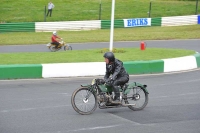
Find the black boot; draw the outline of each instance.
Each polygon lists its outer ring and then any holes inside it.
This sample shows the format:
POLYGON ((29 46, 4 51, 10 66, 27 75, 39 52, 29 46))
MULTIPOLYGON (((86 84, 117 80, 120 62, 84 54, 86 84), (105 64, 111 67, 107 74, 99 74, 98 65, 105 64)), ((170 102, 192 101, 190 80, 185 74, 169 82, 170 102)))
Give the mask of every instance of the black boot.
POLYGON ((114 86, 113 88, 115 95, 113 101, 116 102, 120 102, 120 96, 119 87, 118 86, 114 86))
POLYGON ((120 97, 116 96, 116 93, 113 100, 113 102, 120 102, 120 97))

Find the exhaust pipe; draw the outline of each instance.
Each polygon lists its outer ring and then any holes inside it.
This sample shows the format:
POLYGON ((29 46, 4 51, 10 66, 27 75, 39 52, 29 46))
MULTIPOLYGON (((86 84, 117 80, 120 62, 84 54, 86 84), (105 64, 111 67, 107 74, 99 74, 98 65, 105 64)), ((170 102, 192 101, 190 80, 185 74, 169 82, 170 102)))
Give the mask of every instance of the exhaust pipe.
POLYGON ((136 104, 122 104, 122 106, 136 106, 136 104))

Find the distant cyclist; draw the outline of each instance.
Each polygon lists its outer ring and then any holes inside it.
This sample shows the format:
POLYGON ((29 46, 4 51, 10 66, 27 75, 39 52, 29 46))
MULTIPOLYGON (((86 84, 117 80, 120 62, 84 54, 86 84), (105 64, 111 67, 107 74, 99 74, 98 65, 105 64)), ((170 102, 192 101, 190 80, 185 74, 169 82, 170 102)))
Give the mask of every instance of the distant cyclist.
POLYGON ((63 39, 61 38, 58 36, 57 37, 57 32, 55 31, 53 31, 53 34, 51 38, 52 42, 50 43, 56 45, 55 49, 56 48, 57 49, 60 43, 59 43, 58 39, 63 39))

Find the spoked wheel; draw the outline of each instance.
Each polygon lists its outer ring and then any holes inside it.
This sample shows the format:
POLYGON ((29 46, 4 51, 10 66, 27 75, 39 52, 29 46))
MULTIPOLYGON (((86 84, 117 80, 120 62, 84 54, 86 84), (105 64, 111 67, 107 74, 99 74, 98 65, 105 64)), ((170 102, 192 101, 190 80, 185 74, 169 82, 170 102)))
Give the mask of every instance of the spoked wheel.
POLYGON ((130 108, 132 110, 136 111, 141 110, 147 105, 148 101, 148 94, 146 93, 145 92, 141 87, 136 87, 132 89, 131 89, 129 93, 127 95, 127 99, 125 99, 125 103, 127 104, 131 104, 127 107, 130 108))
POLYGON ((68 44, 67 43, 65 47, 64 45, 64 49, 65 51, 68 50, 72 50, 72 47, 68 44))
POLYGON ((56 46, 50 46, 49 48, 51 52, 56 52, 58 50, 54 47, 56 46))
POLYGON ((72 107, 73 107, 76 112, 83 115, 87 115, 93 113, 97 107, 97 99, 95 94, 91 92, 88 88, 80 88, 76 90, 75 90, 72 95, 71 100, 72 107))

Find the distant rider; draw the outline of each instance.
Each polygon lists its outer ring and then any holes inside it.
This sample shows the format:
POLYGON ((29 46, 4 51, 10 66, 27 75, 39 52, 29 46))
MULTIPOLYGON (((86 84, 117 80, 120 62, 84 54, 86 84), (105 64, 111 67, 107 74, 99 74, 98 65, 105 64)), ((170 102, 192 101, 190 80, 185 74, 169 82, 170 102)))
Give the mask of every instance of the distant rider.
POLYGON ((57 33, 58 32, 54 31, 52 36, 51 39, 52 40, 51 44, 55 44, 57 46, 55 48, 57 49, 60 43, 59 42, 57 39, 58 38, 59 39, 63 39, 61 38, 58 36, 57 37, 57 33))
POLYGON ((118 102, 120 102, 120 96, 119 87, 117 86, 122 85, 123 85, 129 81, 129 75, 126 71, 123 65, 123 62, 115 58, 114 54, 111 52, 106 52, 103 57, 105 58, 106 66, 106 73, 104 77, 105 82, 110 82, 112 87, 115 94, 115 96, 113 100, 113 101, 118 102))

